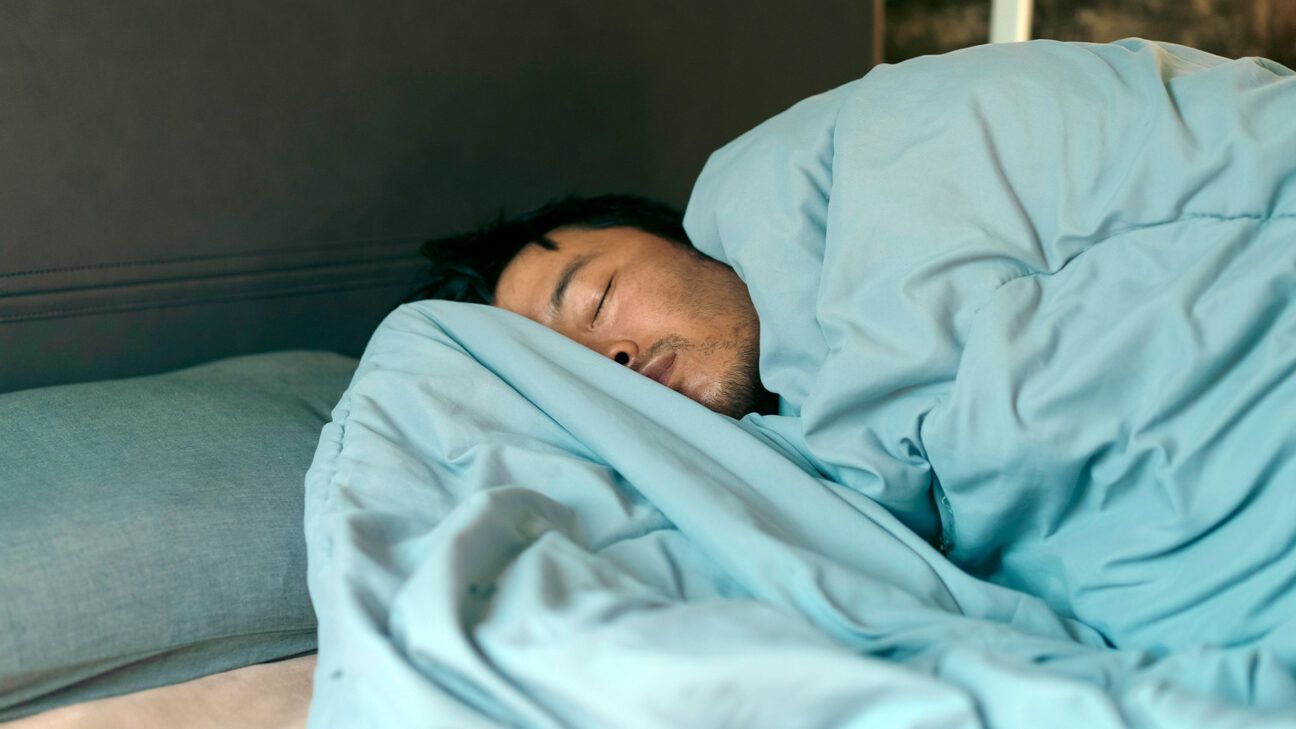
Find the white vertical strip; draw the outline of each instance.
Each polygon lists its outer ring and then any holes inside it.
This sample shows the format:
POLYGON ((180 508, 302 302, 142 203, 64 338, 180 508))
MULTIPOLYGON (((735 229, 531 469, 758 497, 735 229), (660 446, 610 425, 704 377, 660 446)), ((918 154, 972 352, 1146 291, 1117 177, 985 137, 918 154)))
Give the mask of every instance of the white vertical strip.
POLYGON ((992 0, 991 5, 990 34, 989 42, 994 43, 1029 41, 1033 4, 1033 0, 992 0))

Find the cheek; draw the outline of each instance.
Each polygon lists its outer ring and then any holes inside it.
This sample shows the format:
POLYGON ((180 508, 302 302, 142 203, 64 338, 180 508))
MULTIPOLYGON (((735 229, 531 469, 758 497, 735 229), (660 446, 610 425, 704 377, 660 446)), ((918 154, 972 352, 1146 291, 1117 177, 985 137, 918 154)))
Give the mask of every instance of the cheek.
POLYGON ((619 293, 617 324, 626 329, 626 334, 668 333, 677 325, 684 308, 680 299, 682 292, 667 279, 655 276, 638 278, 633 285, 625 286, 619 293))
POLYGON ((724 339, 732 335, 733 323, 725 306, 726 282, 704 270, 681 265, 663 270, 632 272, 624 277, 626 284, 619 294, 617 325, 621 335, 649 345, 667 336, 681 337, 696 347, 716 338, 724 339))
POLYGON ((697 271, 685 268, 674 272, 660 281, 658 303, 662 312, 683 325, 703 323, 718 314, 717 297, 720 292, 716 290, 715 281, 697 271))

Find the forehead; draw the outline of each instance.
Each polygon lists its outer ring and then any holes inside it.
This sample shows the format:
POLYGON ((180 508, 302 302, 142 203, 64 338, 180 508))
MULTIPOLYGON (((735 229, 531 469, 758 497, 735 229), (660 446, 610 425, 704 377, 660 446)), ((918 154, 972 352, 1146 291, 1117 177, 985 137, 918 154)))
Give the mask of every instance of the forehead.
POLYGON ((548 304, 555 288, 570 264, 586 258, 590 265, 625 265, 629 263, 650 263, 661 256, 667 256, 676 244, 635 228, 616 227, 596 230, 572 228, 554 230, 546 237, 558 246, 557 250, 548 250, 534 243, 523 247, 501 273, 495 292, 495 305, 544 323, 548 316, 548 304))

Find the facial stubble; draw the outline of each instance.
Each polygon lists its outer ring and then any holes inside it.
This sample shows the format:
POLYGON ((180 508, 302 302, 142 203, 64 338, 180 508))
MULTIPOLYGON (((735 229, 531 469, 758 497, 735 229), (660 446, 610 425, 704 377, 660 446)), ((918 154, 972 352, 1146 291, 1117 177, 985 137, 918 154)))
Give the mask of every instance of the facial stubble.
POLYGON ((699 402, 711 410, 737 418, 754 411, 763 391, 759 376, 759 322, 745 287, 731 269, 716 261, 699 256, 702 268, 681 276, 682 292, 677 309, 691 318, 704 323, 721 323, 728 319, 729 335, 709 337, 700 342, 690 342, 677 335, 668 336, 653 345, 649 356, 654 356, 661 351, 692 351, 702 358, 713 359, 719 354, 726 365, 698 396, 699 402))

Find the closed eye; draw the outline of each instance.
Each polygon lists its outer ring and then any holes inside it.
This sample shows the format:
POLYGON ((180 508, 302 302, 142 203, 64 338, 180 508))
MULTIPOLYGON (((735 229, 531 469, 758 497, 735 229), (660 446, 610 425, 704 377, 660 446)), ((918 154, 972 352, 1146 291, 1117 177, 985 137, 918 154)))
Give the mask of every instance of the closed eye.
POLYGON ((614 279, 610 278, 604 291, 594 312, 590 323, 593 324, 597 322, 602 309, 607 299, 614 279))

